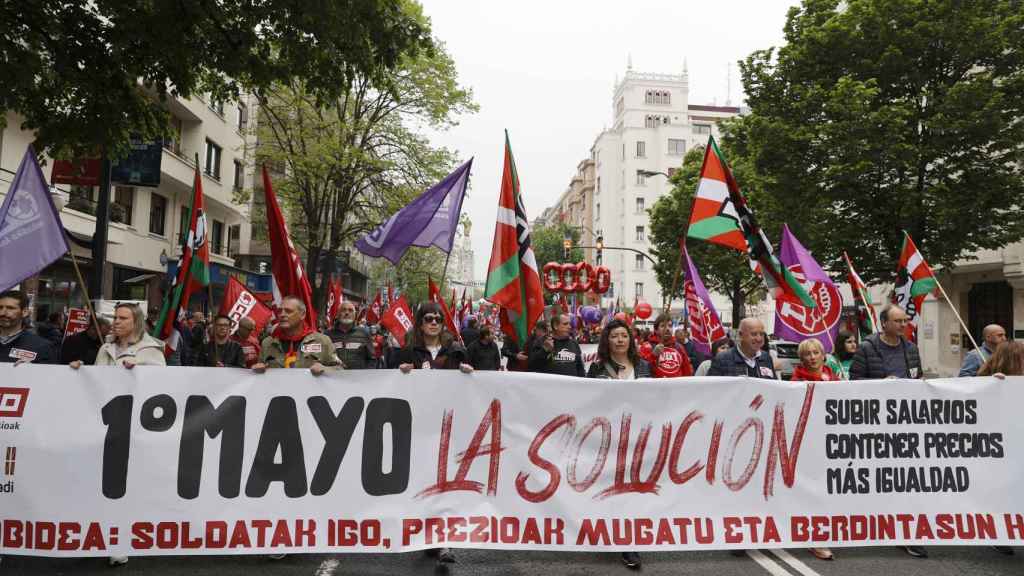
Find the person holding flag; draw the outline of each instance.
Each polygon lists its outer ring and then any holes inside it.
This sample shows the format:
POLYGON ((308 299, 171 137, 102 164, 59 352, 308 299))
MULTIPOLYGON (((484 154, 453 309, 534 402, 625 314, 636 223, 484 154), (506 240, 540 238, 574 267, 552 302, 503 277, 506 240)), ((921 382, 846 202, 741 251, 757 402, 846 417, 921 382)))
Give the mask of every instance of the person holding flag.
POLYGON ((260 361, 252 366, 252 370, 257 373, 263 373, 269 368, 308 368, 315 377, 321 375, 329 368, 339 368, 340 364, 331 341, 326 335, 315 331, 306 323, 308 311, 302 299, 294 296, 286 296, 282 300, 279 316, 279 324, 274 334, 265 338, 261 344, 260 361))
POLYGON ((343 366, 348 369, 364 369, 375 368, 374 344, 368 330, 355 324, 356 309, 353 302, 346 300, 340 302, 334 325, 326 334, 333 343, 333 347, 343 366))

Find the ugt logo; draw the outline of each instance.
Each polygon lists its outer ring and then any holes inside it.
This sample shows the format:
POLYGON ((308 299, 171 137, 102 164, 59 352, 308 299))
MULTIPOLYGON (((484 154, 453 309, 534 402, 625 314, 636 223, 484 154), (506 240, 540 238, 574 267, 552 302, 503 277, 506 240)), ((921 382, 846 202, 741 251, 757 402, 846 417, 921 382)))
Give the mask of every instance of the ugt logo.
POLYGON ((24 411, 29 393, 29 389, 25 388, 4 388, 0 387, 0 418, 5 417, 21 417, 24 411))

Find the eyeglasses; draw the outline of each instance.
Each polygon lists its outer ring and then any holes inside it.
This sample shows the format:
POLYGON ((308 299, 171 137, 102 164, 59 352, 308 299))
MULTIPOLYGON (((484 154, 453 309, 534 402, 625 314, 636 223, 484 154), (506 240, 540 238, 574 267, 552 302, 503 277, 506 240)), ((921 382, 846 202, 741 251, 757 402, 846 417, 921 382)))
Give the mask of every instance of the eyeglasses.
POLYGON ((425 314, 422 318, 424 323, 441 323, 444 319, 442 315, 432 314, 425 314))

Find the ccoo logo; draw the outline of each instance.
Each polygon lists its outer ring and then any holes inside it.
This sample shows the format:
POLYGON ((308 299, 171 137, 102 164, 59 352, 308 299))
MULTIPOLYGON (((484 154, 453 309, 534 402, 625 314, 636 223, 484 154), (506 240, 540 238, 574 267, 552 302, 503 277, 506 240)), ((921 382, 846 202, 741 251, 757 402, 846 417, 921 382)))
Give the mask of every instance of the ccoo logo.
POLYGON ((23 415, 29 393, 29 389, 25 388, 0 388, 0 417, 20 417, 23 415))

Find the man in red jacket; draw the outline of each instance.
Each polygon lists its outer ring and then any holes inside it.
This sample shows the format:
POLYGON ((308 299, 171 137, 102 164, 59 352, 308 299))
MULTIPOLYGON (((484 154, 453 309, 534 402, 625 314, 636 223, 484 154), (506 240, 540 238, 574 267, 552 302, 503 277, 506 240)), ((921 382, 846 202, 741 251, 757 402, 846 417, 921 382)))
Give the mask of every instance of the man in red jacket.
POLYGON ((650 364, 654 377, 659 378, 684 377, 693 375, 693 368, 684 346, 673 338, 671 318, 668 314, 663 313, 656 318, 654 325, 654 331, 647 342, 640 347, 640 356, 650 364))

